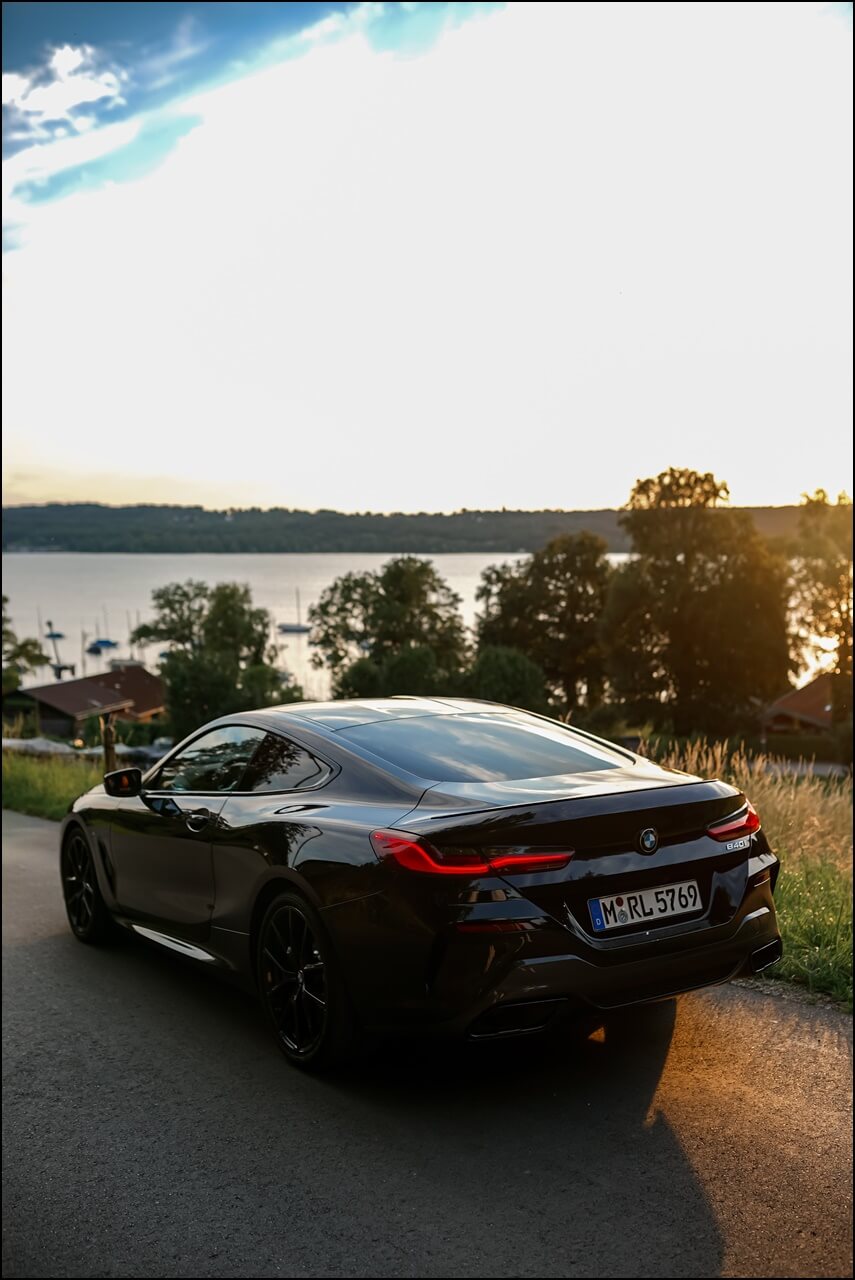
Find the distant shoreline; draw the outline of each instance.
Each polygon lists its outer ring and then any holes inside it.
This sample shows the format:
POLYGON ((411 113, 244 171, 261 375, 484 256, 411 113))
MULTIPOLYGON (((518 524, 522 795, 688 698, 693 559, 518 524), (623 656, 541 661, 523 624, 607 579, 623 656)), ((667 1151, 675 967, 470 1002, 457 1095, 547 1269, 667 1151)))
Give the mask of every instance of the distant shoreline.
MULTIPOLYGON (((462 511, 451 513, 344 513, 332 511, 299 511, 282 508, 212 511, 190 506, 139 505, 114 507, 97 504, 52 504, 3 507, 3 553, 243 554, 344 554, 427 555, 478 553, 513 556, 528 554, 558 535, 587 532, 601 537, 612 554, 631 551, 629 539, 619 523, 620 511, 613 509, 578 511, 462 511)), ((798 506, 730 508, 750 513, 759 532, 769 538, 792 538, 797 531, 798 506)))

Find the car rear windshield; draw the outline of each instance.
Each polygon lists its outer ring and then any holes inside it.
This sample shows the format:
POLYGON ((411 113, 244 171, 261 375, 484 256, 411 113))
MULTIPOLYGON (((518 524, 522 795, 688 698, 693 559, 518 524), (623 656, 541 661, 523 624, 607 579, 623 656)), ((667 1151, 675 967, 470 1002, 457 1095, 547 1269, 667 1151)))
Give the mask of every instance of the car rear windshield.
POLYGON ((374 722, 339 731, 339 736, 424 779, 439 782, 508 781, 608 769, 627 763, 617 752, 588 741, 563 726, 519 713, 477 713, 421 717, 374 722))

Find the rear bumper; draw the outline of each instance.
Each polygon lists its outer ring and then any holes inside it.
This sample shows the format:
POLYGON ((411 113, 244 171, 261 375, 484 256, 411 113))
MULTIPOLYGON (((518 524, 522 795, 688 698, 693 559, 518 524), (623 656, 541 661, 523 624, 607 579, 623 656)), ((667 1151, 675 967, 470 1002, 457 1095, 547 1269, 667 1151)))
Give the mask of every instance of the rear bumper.
POLYGON ((488 1004, 465 1029, 475 1035, 483 1034, 497 1008, 503 1009, 503 1016, 492 1020, 510 1027, 507 1009, 534 1001, 558 1001, 554 1010, 545 1009, 550 1021, 553 1014, 615 1009, 662 999, 703 987, 723 983, 743 973, 756 973, 778 960, 783 952, 773 907, 763 906, 745 916, 731 938, 673 953, 655 955, 605 967, 593 963, 577 955, 550 956, 528 961, 512 969, 496 988, 488 1004))
POLYGON ((781 957, 781 941, 769 883, 748 893, 736 917, 728 923, 605 953, 583 946, 571 933, 542 918, 529 932, 446 936, 428 969, 421 997, 367 1010, 365 1020, 376 1030, 481 1037, 536 1031, 560 1016, 582 1016, 658 1000, 762 970, 781 957))

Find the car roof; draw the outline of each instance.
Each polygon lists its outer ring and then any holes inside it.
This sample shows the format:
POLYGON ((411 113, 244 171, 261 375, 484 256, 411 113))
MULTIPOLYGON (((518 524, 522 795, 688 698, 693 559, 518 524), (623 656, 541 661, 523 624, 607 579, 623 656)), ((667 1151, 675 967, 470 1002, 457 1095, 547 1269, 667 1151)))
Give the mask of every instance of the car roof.
MULTIPOLYGON (((387 698, 297 702, 231 714, 210 722, 198 732, 239 724, 255 725, 268 731, 292 734, 300 744, 323 755, 325 742, 331 748, 333 743, 361 768, 383 777, 384 783, 403 790, 405 797, 419 796, 426 788, 434 785, 434 781, 418 772, 413 771, 385 756, 377 757, 366 744, 354 740, 345 730, 372 724, 419 718, 446 718, 500 715, 512 717, 519 714, 548 723, 548 718, 494 701, 453 697, 441 698, 400 695, 387 698)), ((636 764, 637 758, 632 752, 579 729, 573 729, 574 736, 606 748, 636 764)))
POLYGON ((458 714, 494 708, 506 711, 510 709, 499 704, 472 699, 434 698, 401 695, 385 698, 293 703, 262 709, 265 716, 283 721, 308 721, 328 731, 334 732, 380 720, 385 721, 416 716, 420 717, 458 714))

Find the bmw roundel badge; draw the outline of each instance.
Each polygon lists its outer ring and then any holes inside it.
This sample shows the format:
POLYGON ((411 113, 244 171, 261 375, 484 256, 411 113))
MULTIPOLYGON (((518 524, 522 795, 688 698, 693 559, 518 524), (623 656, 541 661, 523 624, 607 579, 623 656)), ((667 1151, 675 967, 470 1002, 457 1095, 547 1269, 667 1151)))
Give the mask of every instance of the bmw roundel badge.
POLYGON ((659 845, 659 836, 657 831, 653 827, 642 830, 638 838, 639 847, 641 852, 645 854, 651 854, 655 852, 659 845))

